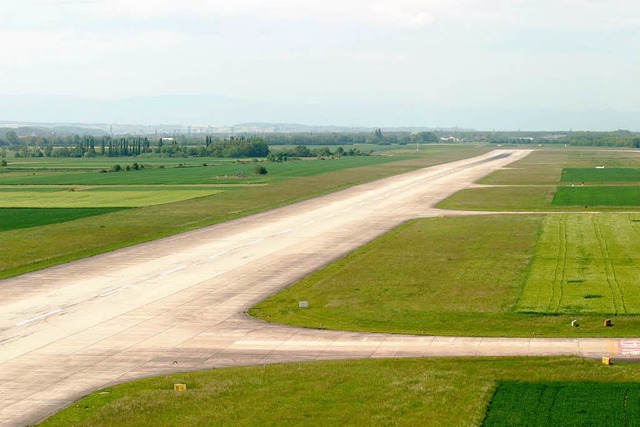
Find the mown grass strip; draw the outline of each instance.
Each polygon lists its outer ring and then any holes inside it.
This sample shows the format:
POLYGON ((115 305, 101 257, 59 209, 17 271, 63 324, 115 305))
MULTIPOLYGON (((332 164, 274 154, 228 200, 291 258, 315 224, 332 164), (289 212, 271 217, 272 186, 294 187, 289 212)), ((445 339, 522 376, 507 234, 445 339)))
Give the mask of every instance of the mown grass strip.
MULTIPOLYGON (((610 400, 597 392, 627 387, 631 390, 627 413, 631 424, 638 422, 637 403, 637 383, 640 379, 640 369, 629 365, 603 368, 601 364, 576 358, 479 358, 475 359, 444 358, 432 359, 373 360, 286 364, 224 369, 159 377, 107 388, 84 398, 40 425, 47 426, 144 426, 281 425, 347 425, 448 426, 481 425, 497 384, 506 381, 561 383, 584 381, 599 386, 590 399, 603 399, 599 407, 610 400), (174 383, 187 384, 186 392, 174 392, 174 383)), ((559 417, 570 412, 563 407, 553 406, 554 416, 559 417)), ((615 406, 604 410, 608 414, 621 407, 616 393, 615 406)), ((544 425, 566 425, 561 422, 544 425)))

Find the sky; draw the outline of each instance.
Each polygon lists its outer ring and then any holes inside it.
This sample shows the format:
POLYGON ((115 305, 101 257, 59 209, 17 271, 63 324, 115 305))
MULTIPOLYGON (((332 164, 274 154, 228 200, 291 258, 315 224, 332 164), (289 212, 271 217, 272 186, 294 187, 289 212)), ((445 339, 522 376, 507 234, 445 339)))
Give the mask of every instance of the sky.
MULTIPOLYGON (((108 100, 145 96, 213 94, 259 102, 295 104, 430 106, 452 110, 515 109, 640 112, 640 2, 634 0, 229 0, 0 0, 0 95, 57 95, 108 100)), ((360 121, 355 111, 351 123, 360 121)))

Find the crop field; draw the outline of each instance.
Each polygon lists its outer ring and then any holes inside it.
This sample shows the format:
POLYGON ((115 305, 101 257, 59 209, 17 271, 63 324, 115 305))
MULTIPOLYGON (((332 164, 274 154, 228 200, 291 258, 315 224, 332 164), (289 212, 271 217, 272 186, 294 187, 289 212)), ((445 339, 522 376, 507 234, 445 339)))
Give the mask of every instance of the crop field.
POLYGON ((640 183, 640 169, 636 168, 597 168, 567 168, 563 169, 561 177, 561 182, 576 183, 580 183, 584 182, 595 183, 611 182, 615 183, 622 182, 635 182, 640 183))
POLYGON ((640 272, 640 243, 637 226, 640 216, 636 214, 567 215, 506 215, 432 218, 413 221, 404 225, 253 307, 248 313, 263 320, 314 328, 436 335, 489 336, 640 336, 640 295, 637 285, 640 272), (604 328, 602 320, 613 316, 615 327, 604 328), (309 301, 309 309, 298 309, 297 301, 309 301), (574 318, 580 321, 579 329, 569 325, 574 318))
MULTIPOLYGON (((553 392, 568 399, 566 406, 558 399, 551 408, 556 416, 573 414, 575 410, 568 403, 585 404, 577 398, 581 396, 594 405, 586 413, 601 409, 591 420, 602 420, 601 416, 615 412, 616 416, 598 424, 585 423, 580 425, 611 425, 625 414, 632 420, 637 421, 639 369, 632 365, 604 366, 596 362, 574 358, 443 358, 347 361, 283 364, 225 369, 158 377, 110 387, 87 396, 44 422, 43 426, 80 426, 269 425, 325 425, 466 426, 481 425, 490 407, 489 425, 527 425, 523 424, 498 424, 499 406, 509 405, 520 389, 505 390, 505 381, 518 381, 525 384, 522 408, 513 408, 517 415, 528 409, 533 414, 536 409, 529 406, 540 395, 525 388, 528 384, 545 383, 557 388, 553 392), (175 383, 187 384, 187 391, 180 393, 172 390, 175 383), (627 407, 623 408, 623 395, 629 396, 627 407), (581 393, 574 397, 569 392, 581 393)), ((544 423, 535 425, 566 425, 572 419, 565 419, 560 423, 544 423)))
POLYGON ((118 208, 96 208, 74 209, 61 208, 59 209, 46 209, 0 208, 0 231, 4 231, 25 228, 36 227, 49 224, 61 223, 87 217, 95 216, 109 213, 121 210, 118 208))
POLYGON ((552 206, 559 207, 574 206, 589 207, 593 208, 600 207, 636 207, 640 206, 640 186, 578 186, 574 187, 568 186, 563 186, 558 188, 552 202, 552 206))

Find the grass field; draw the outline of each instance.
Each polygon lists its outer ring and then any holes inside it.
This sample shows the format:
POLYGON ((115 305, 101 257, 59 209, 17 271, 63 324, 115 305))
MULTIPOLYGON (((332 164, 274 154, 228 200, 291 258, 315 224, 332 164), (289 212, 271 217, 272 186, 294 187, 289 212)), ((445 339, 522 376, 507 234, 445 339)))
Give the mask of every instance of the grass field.
MULTIPOLYGON (((97 170, 62 171, 55 169, 29 170, 11 175, 0 175, 0 185, 169 185, 184 184, 259 183, 279 181, 296 177, 311 176, 344 169, 382 164, 407 159, 407 157, 393 156, 362 156, 321 160, 317 159, 273 163, 269 162, 256 163, 250 160, 232 162, 228 161, 209 162, 206 167, 202 165, 183 167, 148 168, 141 170, 101 173, 97 170), (254 170, 256 164, 263 164, 268 170, 268 175, 255 175, 254 170), (240 179, 237 174, 243 175, 240 179)), ((137 160, 128 159, 121 163, 117 158, 110 163, 125 165, 137 160)))
POLYGON ((557 207, 577 206, 591 208, 606 207, 629 207, 631 208, 640 206, 640 186, 579 186, 577 187, 563 186, 558 188, 552 202, 552 206, 557 207))
POLYGON ((483 426, 487 427, 500 426, 561 426, 571 427, 626 426, 640 424, 640 383, 559 382, 545 382, 535 383, 508 381, 500 382, 490 404, 483 426))
POLYGON ((573 183, 578 183, 587 182, 591 183, 608 182, 616 183, 621 182, 640 182, 640 169, 636 168, 566 168, 562 170, 561 180, 562 182, 573 183))
POLYGON ((0 231, 12 230, 26 228, 71 221, 82 218, 105 214, 121 210, 118 208, 109 208, 61 209, 35 209, 13 208, 0 208, 0 231))
MULTIPOLYGON (((494 211, 505 211, 518 212, 522 211, 533 212, 543 212, 553 210, 552 204, 556 191, 555 186, 491 186, 493 187, 473 188, 465 189, 454 194, 450 197, 437 204, 437 208, 459 210, 494 211)), ((561 210, 567 210, 567 207, 563 206, 561 210)), ((582 206, 573 210, 582 210, 582 206)))
MULTIPOLYGON (((158 238, 262 211, 341 189, 353 185, 432 165, 479 155, 488 151, 487 147, 434 147, 422 150, 406 161, 406 157, 394 156, 395 160, 373 165, 354 167, 353 163, 316 160, 316 164, 337 166, 342 165, 346 169, 336 170, 316 169, 317 175, 291 176, 286 179, 277 179, 265 185, 233 185, 221 187, 228 191, 209 196, 177 202, 139 208, 71 221, 18 230, 0 231, 0 278, 8 277, 158 238)), ((132 176, 142 171, 123 172, 121 176, 132 176)), ((193 170, 210 170, 214 167, 194 167, 193 170)), ((111 175, 92 172, 92 176, 111 175)), ((9 194, 3 186, 1 194, 9 194)), ((171 171, 180 171, 187 168, 175 168, 171 171)), ((305 160, 299 164, 312 164, 305 160)), ((296 164, 287 162, 278 165, 296 164)), ((21 190, 29 187, 20 185, 21 190)), ((165 185, 164 189, 173 189, 165 185)))
POLYGON ((51 192, 42 192, 25 190, 20 192, 15 191, 4 193, 0 202, 0 208, 14 207, 27 208, 83 208, 106 207, 142 207, 176 202, 201 197, 214 195, 224 190, 214 188, 200 187, 186 187, 179 190, 169 190, 161 188, 151 188, 130 190, 122 189, 114 189, 110 191, 103 188, 96 191, 92 188, 68 189, 51 192))
MULTIPOLYGON (((634 169, 639 167, 640 157, 640 151, 598 149, 591 147, 582 149, 572 148, 546 148, 535 151, 525 158, 491 174, 480 180, 481 184, 496 185, 550 185, 554 186, 564 179, 563 169, 584 169, 593 172, 618 168, 629 168, 634 169), (605 165, 605 169, 594 169, 598 166, 605 165)), ((583 179, 574 182, 587 181, 583 179)))
POLYGON ((437 335, 488 336, 640 336, 640 316, 629 315, 640 313, 640 293, 636 291, 636 279, 640 274, 638 233, 635 222, 638 215, 612 214, 608 215, 506 215, 433 218, 413 221, 404 225, 255 306, 248 313, 263 320, 314 328, 437 335), (603 328, 603 319, 616 315, 613 328, 603 328), (309 309, 298 309, 297 301, 309 301, 309 309), (572 319, 580 320, 580 328, 570 328, 572 319))
POLYGON ((527 312, 579 314, 583 313, 614 314, 640 314, 640 285, 638 281, 640 274, 640 231, 638 215, 616 214, 586 215, 550 215, 545 218, 530 273, 517 309, 527 312))
MULTIPOLYGON (((602 402, 616 403, 616 407, 606 409, 606 414, 620 407, 620 390, 626 388, 637 393, 640 370, 634 365, 604 366, 596 362, 572 358, 478 358, 474 359, 411 359, 348 361, 278 365, 223 369, 142 380, 99 391, 83 399, 41 424, 45 426, 164 426, 187 425, 191 426, 254 425, 312 425, 477 426, 482 423, 496 388, 500 390, 505 381, 518 381, 528 383, 551 383, 600 382, 590 400, 602 398, 602 402), (174 383, 185 383, 188 391, 181 393, 173 391, 174 383), (603 397, 597 391, 611 391, 616 394, 610 398, 603 397)), ((558 402, 552 409, 570 411, 558 402)), ((628 414, 633 415, 633 409, 630 402, 628 414)))
POLYGON ((84 208, 107 207, 139 207, 170 203, 217 194, 224 190, 204 187, 186 187, 179 190, 169 190, 161 188, 151 188, 130 190, 122 189, 114 189, 110 191, 104 188, 96 190, 91 188, 84 188, 76 190, 72 189, 59 190, 54 192, 42 192, 25 190, 19 192, 15 191, 4 193, 0 202, 0 208, 84 208))
POLYGON ((585 186, 581 187, 562 186, 560 184, 589 182, 610 183, 633 183, 640 180, 640 152, 588 149, 583 150, 555 148, 536 151, 525 158, 487 176, 479 181, 484 187, 465 189, 438 204, 443 209, 492 211, 528 211, 533 212, 556 211, 581 211, 588 210, 615 211, 623 207, 628 210, 640 210, 640 187, 631 186, 610 188, 585 186), (606 164, 604 170, 595 168, 606 164))

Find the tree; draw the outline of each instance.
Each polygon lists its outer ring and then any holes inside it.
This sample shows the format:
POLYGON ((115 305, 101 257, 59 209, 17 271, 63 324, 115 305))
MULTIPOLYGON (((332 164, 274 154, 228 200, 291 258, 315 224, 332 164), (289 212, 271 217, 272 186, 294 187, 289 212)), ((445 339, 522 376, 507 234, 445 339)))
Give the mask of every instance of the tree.
POLYGON ((7 143, 11 146, 17 145, 19 143, 19 139, 15 131, 11 130, 10 130, 6 132, 5 137, 7 143))
POLYGON ((267 169, 264 166, 260 165, 256 165, 254 169, 254 173, 257 175, 264 175, 268 173, 267 169))

